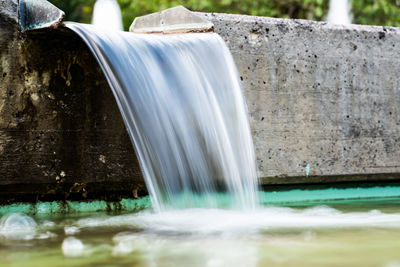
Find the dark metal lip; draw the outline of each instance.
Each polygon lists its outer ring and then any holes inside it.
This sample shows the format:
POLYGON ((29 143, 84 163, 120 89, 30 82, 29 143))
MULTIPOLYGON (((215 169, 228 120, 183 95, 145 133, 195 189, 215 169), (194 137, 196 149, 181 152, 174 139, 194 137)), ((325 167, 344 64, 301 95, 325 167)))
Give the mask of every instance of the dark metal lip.
POLYGON ((49 2, 45 0, 18 0, 18 22, 21 27, 23 32, 27 31, 40 29, 47 28, 56 28, 63 24, 65 13, 49 2))

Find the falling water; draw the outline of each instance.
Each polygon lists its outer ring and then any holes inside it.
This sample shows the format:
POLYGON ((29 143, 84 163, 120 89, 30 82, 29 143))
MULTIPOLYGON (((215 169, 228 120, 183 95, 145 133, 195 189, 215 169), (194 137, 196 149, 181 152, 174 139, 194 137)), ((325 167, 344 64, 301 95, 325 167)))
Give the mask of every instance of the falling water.
POLYGON ((349 0, 330 0, 330 5, 329 9, 328 18, 327 19, 329 23, 338 24, 349 24, 351 23, 350 14, 349 15, 350 9, 350 5, 348 1, 349 0))
POLYGON ((113 91, 129 134, 134 145, 154 207, 158 211, 173 207, 218 207, 218 192, 228 192, 230 206, 245 208, 254 207, 256 200, 256 173, 254 153, 246 109, 235 64, 229 51, 224 42, 217 34, 211 33, 158 35, 108 31, 93 26, 73 23, 66 25, 78 34, 88 45, 100 64, 113 91))
POLYGON ((105 29, 116 30, 123 30, 123 28, 120 8, 116 0, 97 0, 94 6, 92 24, 105 29))

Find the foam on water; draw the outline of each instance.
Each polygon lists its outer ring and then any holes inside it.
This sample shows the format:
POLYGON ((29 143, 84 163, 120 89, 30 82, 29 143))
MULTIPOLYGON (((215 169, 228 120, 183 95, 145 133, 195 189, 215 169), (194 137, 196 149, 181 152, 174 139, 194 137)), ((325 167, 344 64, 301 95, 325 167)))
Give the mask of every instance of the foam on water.
POLYGON ((155 210, 159 211, 179 207, 186 208, 202 206, 216 208, 218 205, 215 193, 221 191, 228 192, 233 207, 255 208, 257 187, 255 159, 246 108, 241 90, 239 78, 233 59, 223 40, 215 33, 157 35, 153 34, 138 34, 109 31, 88 25, 69 23, 66 25, 78 34, 88 45, 100 64, 113 91, 129 134, 134 145, 155 210))
POLYGON ((21 240, 19 241, 39 240, 55 238, 58 236, 50 230, 55 228, 55 223, 47 220, 45 220, 40 223, 39 224, 36 220, 29 216, 21 213, 10 213, 1 217, 0 222, 0 240, 6 241, 7 240, 12 241, 21 240))
POLYGON ((266 207, 248 211, 228 209, 189 209, 168 211, 160 213, 146 212, 142 212, 135 214, 118 216, 85 218, 77 221, 75 226, 81 229, 101 227, 131 227, 135 229, 142 229, 150 233, 165 234, 215 235, 243 235, 245 236, 278 230, 291 229, 349 228, 372 227, 391 227, 400 228, 400 213, 383 213, 377 210, 372 210, 368 212, 353 212, 345 213, 327 206, 319 206, 302 210, 298 209, 278 207, 266 207))
POLYGON ((11 213, 13 214, 4 215, 0 220, 0 237, 8 239, 24 239, 26 240, 35 238, 36 232, 37 224, 34 219, 26 215, 17 213, 11 213))
POLYGON ((241 241, 232 239, 225 240, 217 239, 186 240, 170 238, 158 238, 157 236, 145 235, 124 232, 116 235, 113 239, 115 245, 112 253, 114 257, 123 257, 130 254, 139 253, 142 255, 141 265, 146 266, 208 266, 212 267, 223 266, 247 266, 245 267, 257 266, 259 259, 257 248, 252 244, 244 240, 241 241))
POLYGON ((63 253, 66 257, 80 257, 84 255, 85 253, 85 246, 82 242, 82 241, 74 237, 69 237, 65 238, 61 246, 63 253))

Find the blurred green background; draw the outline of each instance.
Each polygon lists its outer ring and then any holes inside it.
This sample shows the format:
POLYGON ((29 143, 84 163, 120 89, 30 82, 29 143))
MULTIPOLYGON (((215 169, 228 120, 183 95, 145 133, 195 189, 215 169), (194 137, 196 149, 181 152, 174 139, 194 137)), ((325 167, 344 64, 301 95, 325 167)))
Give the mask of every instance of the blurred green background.
MULTIPOLYGON (((135 17, 158 11, 178 5, 182 5, 195 11, 243 14, 283 18, 292 18, 316 20, 325 20, 328 11, 329 0, 117 0, 121 8, 125 30, 127 29, 135 17)), ((358 24, 364 24, 400 27, 400 0, 352 0, 352 22, 358 24)), ((67 16, 66 20, 90 23, 92 11, 95 0, 49 0, 54 4, 65 12, 67 16)))

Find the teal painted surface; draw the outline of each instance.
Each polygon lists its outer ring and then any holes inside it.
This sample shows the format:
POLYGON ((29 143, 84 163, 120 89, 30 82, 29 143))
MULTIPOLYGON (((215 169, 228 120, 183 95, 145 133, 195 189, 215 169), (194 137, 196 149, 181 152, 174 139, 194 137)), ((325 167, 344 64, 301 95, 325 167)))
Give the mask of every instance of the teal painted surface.
MULTIPOLYGON (((332 188, 324 189, 302 190, 297 189, 293 190, 270 192, 260 192, 260 202, 264 205, 309 205, 317 203, 323 203, 330 202, 343 203, 347 202, 351 204, 351 200, 385 199, 400 197, 400 186, 388 186, 386 187, 352 188, 332 188)), ((0 214, 14 213, 37 214, 60 214, 77 213, 117 211, 126 212, 136 212, 145 209, 151 208, 151 202, 149 196, 137 199, 124 199, 118 202, 95 201, 85 202, 70 201, 62 202, 39 202, 35 204, 21 203, 0 206, 0 214)), ((219 198, 221 202, 223 208, 229 200, 226 195, 220 194, 219 198)), ((198 199, 199 203, 202 201, 198 199)))
POLYGON ((292 203, 333 201, 359 199, 379 198, 383 198, 400 197, 400 187, 396 186, 388 186, 386 187, 350 188, 330 188, 326 189, 304 190, 294 190, 271 192, 262 192, 260 195, 262 204, 269 204, 273 205, 276 204, 292 203))
POLYGON ((39 202, 34 204, 26 203, 17 203, 9 205, 0 205, 0 214, 14 213, 37 214, 56 214, 77 213, 96 212, 117 211, 136 212, 141 210, 146 209, 151 207, 151 202, 149 197, 144 197, 137 199, 123 199, 118 202, 94 201, 83 202, 73 201, 59 202, 61 201, 45 202, 39 202))

